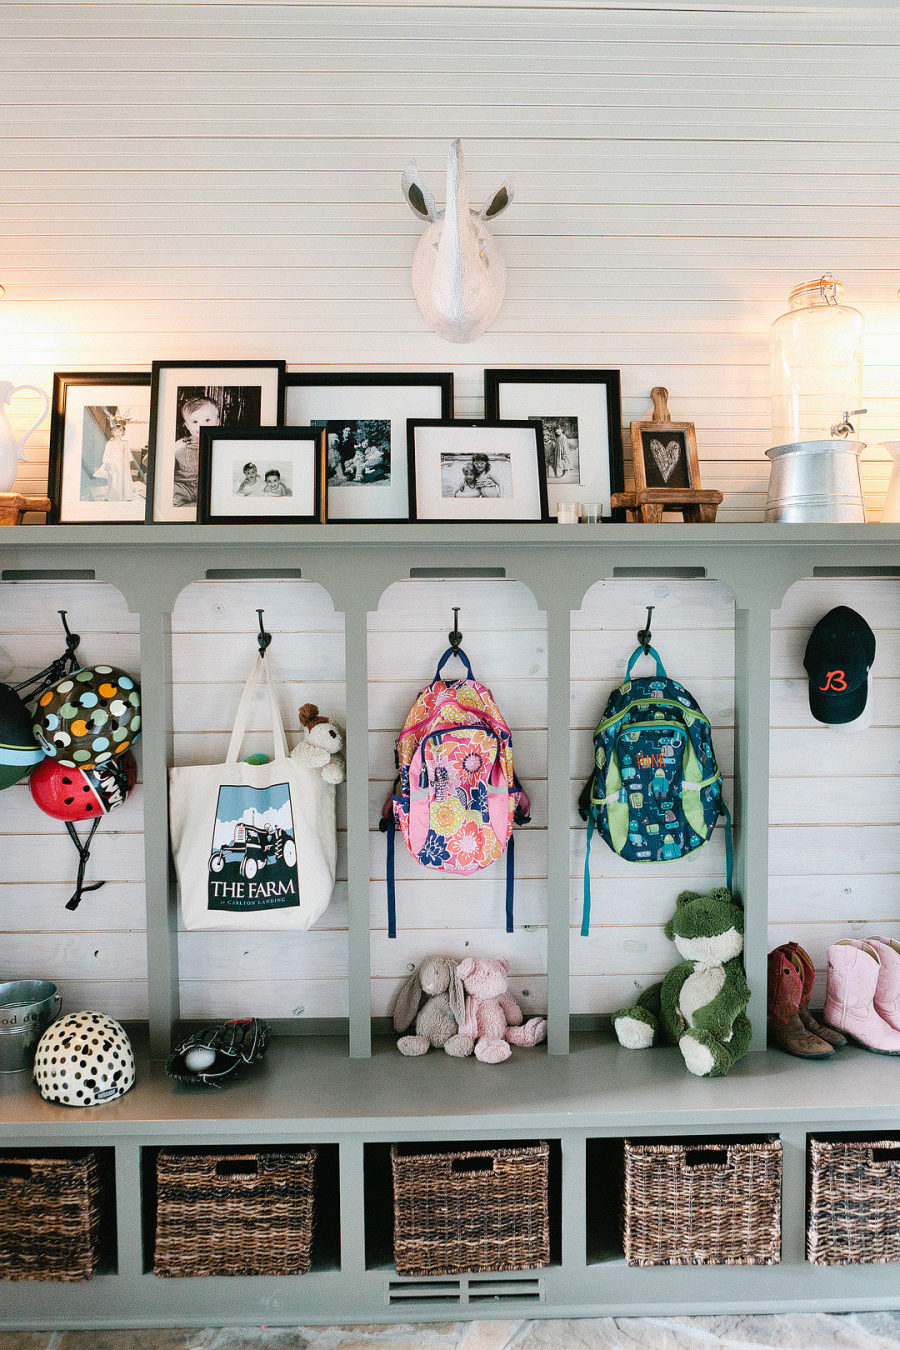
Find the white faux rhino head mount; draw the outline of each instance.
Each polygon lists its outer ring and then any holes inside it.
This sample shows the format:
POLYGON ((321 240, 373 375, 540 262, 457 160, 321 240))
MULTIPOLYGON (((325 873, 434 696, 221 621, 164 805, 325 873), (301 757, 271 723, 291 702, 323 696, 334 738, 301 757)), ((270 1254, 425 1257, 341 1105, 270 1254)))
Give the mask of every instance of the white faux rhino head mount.
POLYGON ((445 211, 438 212, 432 195, 419 178, 415 162, 411 162, 402 174, 402 190, 414 214, 428 223, 416 249, 412 269, 413 290, 422 315, 431 328, 443 338, 456 343, 469 343, 485 333, 497 316, 505 293, 506 266, 502 255, 485 224, 503 212, 513 199, 513 177, 509 175, 478 212, 470 208, 460 140, 454 140, 449 147, 445 211))

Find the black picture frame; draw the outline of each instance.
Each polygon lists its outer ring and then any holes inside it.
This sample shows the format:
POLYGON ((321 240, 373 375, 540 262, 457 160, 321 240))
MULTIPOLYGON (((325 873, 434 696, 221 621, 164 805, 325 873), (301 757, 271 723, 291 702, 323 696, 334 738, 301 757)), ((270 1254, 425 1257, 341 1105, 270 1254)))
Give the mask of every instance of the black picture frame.
MULTIPOLYGON (((308 421, 311 411, 317 420, 322 415, 326 423, 355 421, 351 414, 353 389, 396 390, 400 394, 407 390, 434 389, 439 401, 438 418, 448 420, 453 419, 454 399, 454 377, 452 372, 291 372, 286 375, 285 419, 308 421)), ((408 461, 399 466, 399 489, 391 492, 387 510, 382 514, 371 514, 363 507, 364 513, 349 515, 335 510, 336 492, 329 490, 326 471, 325 506, 326 520, 334 523, 363 525, 405 523, 409 521, 408 461)), ((391 460, 407 460, 408 428, 404 426, 397 439, 391 434, 391 460)), ((381 413, 388 420, 400 420, 404 410, 400 399, 397 419, 391 418, 391 405, 386 397, 381 413)), ((366 489, 366 501, 377 502, 380 495, 375 487, 366 489)), ((380 411, 377 397, 367 412, 380 411)), ((355 486, 352 491, 357 494, 361 487, 355 486)))
POLYGON ((198 522, 202 524, 235 524, 286 525, 321 524, 324 520, 325 429, 317 427, 280 427, 236 428, 204 427, 200 429, 200 457, 198 475, 198 522), (313 442, 312 484, 313 510, 308 513, 287 511, 267 513, 263 511, 248 513, 248 506, 263 501, 263 492, 241 501, 242 510, 231 513, 213 511, 213 491, 217 446, 237 444, 255 447, 253 453, 259 458, 258 448, 260 444, 284 447, 293 442, 313 442))
MULTIPOLYGON (((146 517, 146 507, 144 502, 130 512, 69 510, 71 478, 70 456, 75 452, 71 446, 67 449, 68 432, 75 432, 68 419, 71 392, 77 389, 105 389, 111 393, 117 389, 127 392, 136 388, 150 389, 151 377, 150 372, 55 372, 53 378, 49 442, 48 491, 51 507, 47 515, 47 525, 70 524, 143 524, 146 517)), ((152 452, 148 438, 147 455, 142 482, 145 490, 152 471, 152 452)), ((84 454, 82 438, 75 434, 78 457, 84 454)))
POLYGON ((456 419, 428 419, 410 420, 408 424, 408 456, 410 520, 441 524, 480 523, 543 523, 549 520, 548 503, 541 442, 541 423, 533 419, 485 419, 476 420, 456 419), (451 433, 446 439, 447 453, 457 456, 486 454, 497 456, 496 444, 498 437, 490 433, 528 432, 533 438, 537 514, 496 514, 473 512, 474 497, 463 498, 467 503, 463 514, 440 516, 420 513, 420 494, 416 470, 417 453, 421 465, 421 447, 417 446, 418 432, 446 430, 451 433), (450 445, 462 443, 456 432, 480 434, 479 438, 494 446, 494 450, 449 450, 450 445))
POLYGON ((268 372, 275 375, 277 385, 267 393, 274 395, 270 413, 260 423, 265 426, 281 426, 284 422, 284 410, 286 363, 283 359, 265 359, 191 360, 153 360, 151 372, 150 438, 150 471, 147 484, 147 522, 190 522, 196 520, 196 506, 175 507, 165 510, 157 509, 156 497, 161 485, 165 488, 169 482, 168 446, 161 445, 160 420, 160 390, 165 373, 192 370, 206 374, 219 370, 227 371, 268 372))
MULTIPOLYGON (((625 490, 623 450, 620 371, 616 370, 551 368, 529 369, 484 369, 484 405, 486 418, 523 415, 519 399, 508 400, 514 405, 504 407, 503 386, 551 385, 598 386, 604 390, 605 416, 597 416, 594 432, 605 433, 606 445, 598 446, 598 454, 605 457, 596 467, 596 476, 603 486, 608 489, 601 492, 590 483, 579 495, 575 490, 583 485, 572 485, 572 492, 548 482, 549 509, 554 513, 557 502, 587 498, 607 505, 607 511, 601 513, 602 521, 621 522, 625 520, 625 510, 609 506, 611 495, 625 490)), ((531 418, 536 416, 538 409, 530 409, 527 415, 531 418)), ((553 410, 553 416, 562 413, 563 409, 553 410)))

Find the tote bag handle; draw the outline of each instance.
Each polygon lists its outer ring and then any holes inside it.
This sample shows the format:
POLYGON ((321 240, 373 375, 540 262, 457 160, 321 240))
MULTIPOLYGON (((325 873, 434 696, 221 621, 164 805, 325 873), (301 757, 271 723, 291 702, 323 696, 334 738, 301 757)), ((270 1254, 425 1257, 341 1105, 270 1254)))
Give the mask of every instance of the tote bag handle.
POLYGON ((259 655, 250 673, 243 690, 237 712, 225 762, 231 764, 236 763, 244 737, 258 679, 261 674, 266 687, 272 723, 272 732, 276 759, 284 759, 290 757, 282 720, 270 679, 266 660, 259 655))

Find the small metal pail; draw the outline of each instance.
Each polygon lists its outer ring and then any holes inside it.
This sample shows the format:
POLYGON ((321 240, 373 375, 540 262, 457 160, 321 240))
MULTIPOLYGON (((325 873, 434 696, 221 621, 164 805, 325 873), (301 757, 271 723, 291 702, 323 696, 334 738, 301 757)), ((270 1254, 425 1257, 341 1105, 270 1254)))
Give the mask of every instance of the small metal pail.
POLYGON ((53 983, 44 979, 0 983, 0 1072, 18 1072, 31 1069, 35 1045, 43 1032, 60 1012, 61 997, 53 983))
POLYGON ((771 462, 765 514, 765 522, 812 523, 865 523, 865 512, 859 467, 859 455, 865 443, 834 438, 787 444, 771 448, 765 452, 771 462))

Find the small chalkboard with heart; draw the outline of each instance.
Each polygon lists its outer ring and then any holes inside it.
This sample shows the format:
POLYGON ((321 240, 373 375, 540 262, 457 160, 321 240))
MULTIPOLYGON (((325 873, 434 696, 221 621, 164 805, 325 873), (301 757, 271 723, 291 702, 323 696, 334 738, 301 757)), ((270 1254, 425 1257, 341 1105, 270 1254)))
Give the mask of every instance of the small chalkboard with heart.
POLYGON ((649 421, 634 421, 630 423, 633 452, 635 489, 639 492, 646 488, 671 490, 674 496, 701 488, 694 424, 670 421, 667 403, 668 391, 662 387, 655 387, 651 392, 653 403, 653 418, 649 421))

